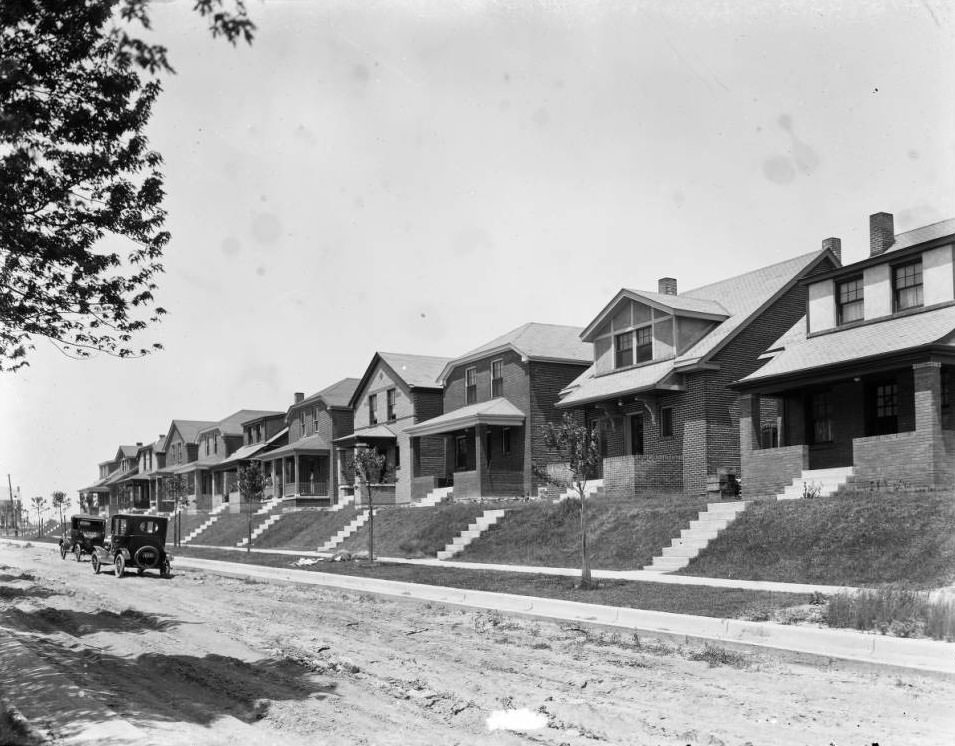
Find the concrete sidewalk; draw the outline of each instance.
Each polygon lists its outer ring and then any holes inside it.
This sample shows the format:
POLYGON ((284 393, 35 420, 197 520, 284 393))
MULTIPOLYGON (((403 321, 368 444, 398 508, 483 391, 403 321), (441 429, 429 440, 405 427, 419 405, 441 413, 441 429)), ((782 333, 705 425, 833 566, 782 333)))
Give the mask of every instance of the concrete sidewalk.
POLYGON ((671 638, 680 641, 715 641, 732 646, 781 652, 791 657, 828 661, 844 661, 865 666, 883 667, 955 678, 955 645, 931 640, 915 640, 849 631, 721 619, 482 591, 460 589, 329 573, 181 557, 176 559, 175 566, 199 569, 233 576, 292 582, 479 609, 489 609, 552 620, 576 622, 671 638))
MULTIPOLYGON (((592 569, 592 576, 597 579, 633 581, 678 585, 730 588, 777 592, 810 594, 815 592, 830 595, 841 592, 855 593, 861 590, 857 587, 735 579, 714 578, 695 576, 682 576, 637 570, 610 570, 592 569)), ((575 577, 580 575, 580 568, 566 568, 468 562, 430 558, 413 559, 377 556, 377 561, 391 563, 505 572, 575 577)), ((335 556, 331 553, 275 549, 254 549, 250 552, 257 553, 326 559, 335 556)), ((184 548, 215 549, 245 553, 247 549, 209 545, 187 544, 184 548)))

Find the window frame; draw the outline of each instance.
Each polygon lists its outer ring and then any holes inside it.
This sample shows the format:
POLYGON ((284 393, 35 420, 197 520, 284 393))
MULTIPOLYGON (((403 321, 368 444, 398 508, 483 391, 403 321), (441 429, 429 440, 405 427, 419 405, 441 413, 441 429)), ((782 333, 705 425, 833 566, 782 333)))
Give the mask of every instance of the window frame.
POLYGON ((377 414, 377 393, 373 393, 368 395, 367 401, 369 421, 369 425, 375 425, 378 423, 377 414))
POLYGON ((614 361, 614 370, 630 367, 634 364, 635 353, 633 343, 634 342, 633 329, 628 331, 613 335, 614 361), (627 361, 621 358, 625 352, 627 356, 627 361))
POLYGON ((473 404, 477 402, 477 366, 465 367, 464 377, 465 399, 466 404, 473 404))
POLYGON ((503 372, 503 358, 499 358, 491 361, 490 366, 491 373, 490 390, 490 397, 494 398, 503 396, 503 387, 504 383, 503 372), (495 377, 495 367, 497 367, 499 375, 495 377))
POLYGON ((653 360, 653 328, 651 323, 650 325, 642 326, 633 330, 634 338, 634 343, 635 363, 638 364, 648 362, 653 360), (641 336, 646 333, 646 341, 641 343, 641 336), (641 351, 645 351, 649 354, 645 356, 641 355, 641 351))
POLYGON ((924 306, 924 279, 922 259, 920 255, 917 259, 897 264, 891 265, 892 305, 893 314, 924 306), (903 292, 914 289, 918 301, 902 306, 901 301, 903 292), (907 280, 908 276, 903 272, 909 268, 915 268, 911 276, 912 282, 900 283, 899 271, 903 271, 902 280, 907 280), (917 277, 918 282, 914 281, 917 277))
POLYGON ((386 390, 386 413, 387 421, 394 421, 396 418, 395 409, 397 389, 393 387, 386 390))
POLYGON ((864 276, 860 274, 840 281, 835 284, 836 318, 836 325, 841 326, 858 321, 864 320, 864 276), (849 299, 843 299, 843 288, 847 288, 851 283, 858 286, 850 290, 851 293, 858 293, 857 297, 849 299), (846 318, 846 309, 852 309, 853 313, 858 309, 859 316, 851 318, 846 318))
POLYGON ((672 438, 674 434, 673 415, 674 408, 671 406, 667 406, 660 409, 660 438, 672 438))
POLYGON ((510 455, 511 451, 511 427, 502 427, 501 448, 501 453, 504 457, 510 455))

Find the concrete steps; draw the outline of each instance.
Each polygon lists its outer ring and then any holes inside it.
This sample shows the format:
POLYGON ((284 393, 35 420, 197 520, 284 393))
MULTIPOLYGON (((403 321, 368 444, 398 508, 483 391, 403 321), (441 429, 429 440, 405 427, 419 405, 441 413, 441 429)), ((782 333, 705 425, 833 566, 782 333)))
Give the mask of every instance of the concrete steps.
POLYGON ((487 510, 472 523, 442 550, 437 552, 437 559, 447 560, 458 554, 466 547, 486 531, 505 515, 506 510, 500 509, 487 510))
POLYGON ((443 488, 435 488, 419 501, 412 503, 410 507, 433 507, 446 500, 450 499, 453 495, 453 487, 447 487, 443 488))
MULTIPOLYGON (((281 518, 283 514, 280 510, 279 512, 274 512, 266 516, 266 518, 253 528, 251 535, 253 543, 258 538, 281 518)), ((249 542, 248 537, 244 537, 235 545, 241 548, 247 546, 249 542)))
POLYGON ((742 501, 709 503, 707 509, 699 514, 698 518, 690 522, 688 528, 682 530, 680 536, 672 540, 670 546, 663 549, 660 555, 654 557, 650 565, 643 567, 645 571, 666 573, 681 569, 686 566, 724 529, 747 507, 748 503, 742 501))
POLYGON ((223 503, 214 508, 210 511, 208 519, 181 540, 181 544, 187 544, 216 522, 219 516, 229 507, 228 503, 223 503))
MULTIPOLYGON (((318 548, 317 552, 331 552, 347 538, 359 530, 369 519, 369 512, 365 510, 336 534, 327 542, 318 548)), ((375 510, 373 514, 377 516, 379 511, 375 510)))
MULTIPOLYGON (((588 480, 585 487, 585 498, 601 497, 605 494, 604 483, 604 479, 597 479, 593 480, 588 480)), ((569 499, 578 499, 578 492, 572 487, 568 487, 554 499, 554 502, 560 502, 569 499)))
POLYGON ((336 504, 328 508, 328 512, 337 512, 354 503, 355 501, 355 494, 342 496, 336 504))
POLYGON ((826 497, 830 496, 843 487, 854 473, 853 467, 840 467, 827 469, 805 470, 786 487, 783 492, 776 496, 778 500, 802 499, 810 491, 817 492, 812 497, 826 497))

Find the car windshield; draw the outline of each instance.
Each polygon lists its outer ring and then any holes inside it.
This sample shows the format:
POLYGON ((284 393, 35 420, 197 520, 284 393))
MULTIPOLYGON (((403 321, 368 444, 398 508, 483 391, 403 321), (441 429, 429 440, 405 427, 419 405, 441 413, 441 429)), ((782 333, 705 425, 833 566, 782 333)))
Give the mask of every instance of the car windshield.
POLYGON ((85 520, 78 520, 76 526, 77 528, 85 532, 88 531, 103 531, 103 525, 101 521, 85 520))

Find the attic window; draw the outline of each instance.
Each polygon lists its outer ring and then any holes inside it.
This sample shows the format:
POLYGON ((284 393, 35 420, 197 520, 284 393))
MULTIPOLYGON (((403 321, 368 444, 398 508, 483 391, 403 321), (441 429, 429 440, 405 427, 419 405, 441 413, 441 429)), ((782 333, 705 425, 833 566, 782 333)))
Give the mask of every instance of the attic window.
POLYGON ((633 364, 633 339, 632 332, 627 332, 614 336, 615 349, 615 368, 621 368, 629 366, 633 364))
POLYGON ((841 325, 864 319, 864 292, 863 279, 861 275, 838 283, 837 288, 837 324, 841 325))
POLYGON ((922 307, 923 301, 922 262, 920 258, 916 261, 893 267, 893 300, 895 312, 913 308, 922 307))

